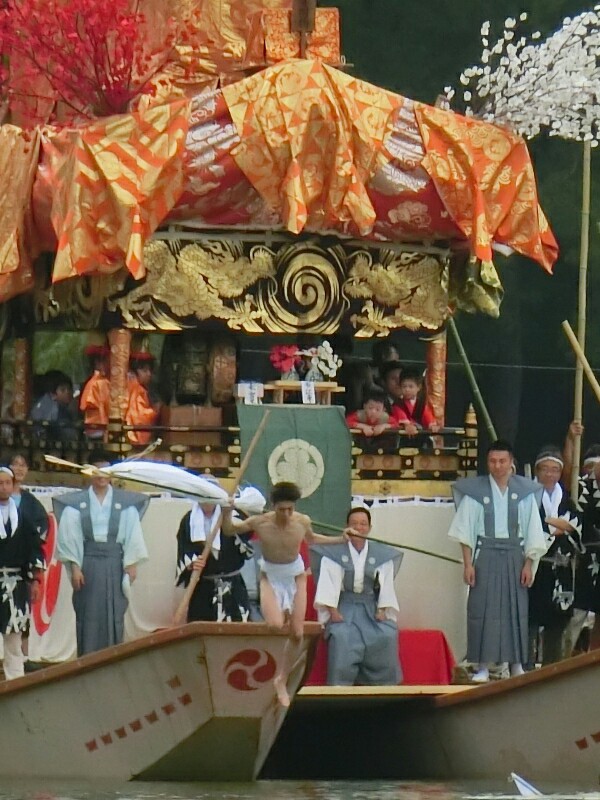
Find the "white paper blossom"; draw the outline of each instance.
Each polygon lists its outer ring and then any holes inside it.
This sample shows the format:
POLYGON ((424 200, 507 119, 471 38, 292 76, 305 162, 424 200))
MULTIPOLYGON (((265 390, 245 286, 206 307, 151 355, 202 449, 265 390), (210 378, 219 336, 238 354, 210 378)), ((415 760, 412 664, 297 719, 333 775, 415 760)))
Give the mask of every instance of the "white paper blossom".
MULTIPOLYGON (((552 136, 588 142, 597 147, 600 135, 600 4, 591 10, 564 19, 561 28, 543 41, 538 30, 529 34, 522 33, 528 15, 524 12, 517 18, 506 18, 501 36, 490 48, 490 23, 485 21, 481 27, 482 50, 481 63, 465 69, 459 79, 462 87, 463 113, 507 127, 527 138, 532 138, 543 130, 552 136)), ((461 94, 446 86, 445 95, 448 100, 461 94)))
POLYGON ((300 355, 311 356, 311 365, 315 368, 325 377, 334 378, 343 362, 341 358, 334 353, 331 345, 326 339, 322 344, 304 351, 300 351, 300 355))

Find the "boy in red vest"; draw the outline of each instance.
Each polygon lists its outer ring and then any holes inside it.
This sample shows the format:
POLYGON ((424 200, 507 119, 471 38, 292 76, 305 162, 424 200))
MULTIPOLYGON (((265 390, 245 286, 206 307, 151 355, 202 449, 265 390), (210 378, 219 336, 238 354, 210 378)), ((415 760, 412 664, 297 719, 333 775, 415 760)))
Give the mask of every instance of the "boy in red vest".
POLYGON ((432 409, 422 392, 423 377, 417 370, 403 369, 400 382, 401 399, 395 401, 392 407, 391 416, 398 426, 403 426, 407 433, 414 435, 423 429, 436 433, 440 428, 432 409))

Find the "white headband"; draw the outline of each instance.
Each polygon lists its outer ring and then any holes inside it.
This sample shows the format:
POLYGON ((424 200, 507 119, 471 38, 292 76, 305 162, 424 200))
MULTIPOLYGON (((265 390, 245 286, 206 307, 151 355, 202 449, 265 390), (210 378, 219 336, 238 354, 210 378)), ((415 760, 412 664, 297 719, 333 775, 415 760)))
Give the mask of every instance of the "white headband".
POLYGON ((555 456, 549 455, 543 455, 539 456, 533 465, 537 467, 537 465, 544 461, 550 461, 554 462, 558 464, 562 467, 564 467, 564 462, 559 458, 555 456))
POLYGON ((600 463, 600 456, 596 456, 592 457, 588 457, 584 459, 584 465, 587 464, 591 464, 600 463))
POLYGON ((9 467, 5 466, 0 466, 0 472, 9 475, 14 479, 14 472, 9 467))

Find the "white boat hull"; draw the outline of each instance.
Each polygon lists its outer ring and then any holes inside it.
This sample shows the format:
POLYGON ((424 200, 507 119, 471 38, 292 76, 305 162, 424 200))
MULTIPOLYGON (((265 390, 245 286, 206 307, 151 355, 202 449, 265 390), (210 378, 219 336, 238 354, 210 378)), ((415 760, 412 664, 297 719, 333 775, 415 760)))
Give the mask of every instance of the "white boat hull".
POLYGON ((505 779, 512 771, 526 776, 537 784, 542 781, 598 786, 600 768, 600 652, 595 652, 564 661, 527 675, 472 689, 464 693, 439 697, 431 701, 434 707, 413 715, 407 729, 395 740, 412 764, 414 776, 450 779, 505 779))
MULTIPOLYGON (((242 781, 255 779, 271 747, 287 711, 278 704, 271 681, 281 661, 286 638, 259 623, 192 623, 124 644, 0 685, 0 777, 156 779, 165 780, 242 781)), ((287 685, 291 694, 298 690, 304 675, 312 642, 319 633, 319 625, 307 624, 304 646, 287 685)))

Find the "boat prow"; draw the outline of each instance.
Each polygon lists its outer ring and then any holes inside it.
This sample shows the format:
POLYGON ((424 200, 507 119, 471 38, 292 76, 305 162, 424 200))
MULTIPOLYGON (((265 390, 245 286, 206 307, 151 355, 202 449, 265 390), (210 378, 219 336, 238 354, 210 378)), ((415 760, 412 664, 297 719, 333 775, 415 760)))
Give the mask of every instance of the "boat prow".
MULTIPOLYGON (((0 706, 3 724, 0 728, 0 777, 95 778, 226 781, 247 781, 256 777, 283 722, 287 710, 278 703, 272 683, 281 661, 286 637, 262 624, 196 622, 152 634, 0 685, 0 706)), ((303 647, 289 678, 288 689, 292 696, 298 690, 309 666, 321 626, 307 622, 303 647)))

